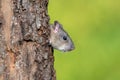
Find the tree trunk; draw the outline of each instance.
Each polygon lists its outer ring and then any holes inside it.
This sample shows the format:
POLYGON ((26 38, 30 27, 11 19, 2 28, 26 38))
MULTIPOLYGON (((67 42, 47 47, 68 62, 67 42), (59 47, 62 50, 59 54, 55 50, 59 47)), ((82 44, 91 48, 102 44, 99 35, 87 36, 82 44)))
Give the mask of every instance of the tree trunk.
POLYGON ((48 0, 0 0, 0 80, 56 80, 55 71, 53 67, 54 67, 54 59, 52 49, 49 45, 48 41, 49 33, 50 35, 49 24, 49 17, 47 11, 48 0))

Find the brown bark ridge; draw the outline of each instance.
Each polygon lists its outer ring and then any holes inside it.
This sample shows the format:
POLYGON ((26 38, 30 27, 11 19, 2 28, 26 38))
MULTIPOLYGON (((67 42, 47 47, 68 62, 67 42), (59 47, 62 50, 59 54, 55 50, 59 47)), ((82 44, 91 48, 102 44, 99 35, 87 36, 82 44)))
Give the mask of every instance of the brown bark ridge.
POLYGON ((50 33, 49 24, 49 17, 47 11, 48 0, 0 0, 0 80, 56 80, 56 77, 54 67, 54 58, 52 50, 53 49, 49 46, 48 39, 50 33))

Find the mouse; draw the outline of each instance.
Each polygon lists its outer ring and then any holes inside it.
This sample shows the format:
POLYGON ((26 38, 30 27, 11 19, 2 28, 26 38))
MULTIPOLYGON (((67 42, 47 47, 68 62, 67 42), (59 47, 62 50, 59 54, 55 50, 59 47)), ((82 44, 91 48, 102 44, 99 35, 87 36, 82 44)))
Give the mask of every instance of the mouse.
POLYGON ((54 23, 50 25, 50 35, 49 42, 50 44, 53 48, 63 52, 66 52, 74 50, 75 48, 74 44, 71 38, 68 33, 64 30, 62 24, 61 25, 58 21, 54 21, 54 23))

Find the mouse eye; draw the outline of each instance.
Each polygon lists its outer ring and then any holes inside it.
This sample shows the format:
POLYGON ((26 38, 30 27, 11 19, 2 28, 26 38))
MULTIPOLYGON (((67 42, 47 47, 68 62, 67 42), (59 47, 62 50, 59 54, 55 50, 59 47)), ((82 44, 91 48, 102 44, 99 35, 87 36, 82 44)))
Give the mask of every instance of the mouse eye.
POLYGON ((63 36, 63 40, 67 40, 67 37, 65 36, 63 36))

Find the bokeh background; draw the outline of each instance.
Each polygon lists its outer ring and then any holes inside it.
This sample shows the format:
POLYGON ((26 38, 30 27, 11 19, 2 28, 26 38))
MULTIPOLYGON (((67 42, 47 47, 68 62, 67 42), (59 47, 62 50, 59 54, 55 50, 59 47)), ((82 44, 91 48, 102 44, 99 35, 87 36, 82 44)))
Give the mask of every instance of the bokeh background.
POLYGON ((49 0, 48 12, 50 16, 50 21, 52 24, 55 20, 59 20, 57 21, 61 22, 64 27, 64 28, 69 34, 73 40, 76 48, 74 51, 65 53, 55 50, 55 67, 57 76, 57 80, 120 80, 120 0, 49 0))

